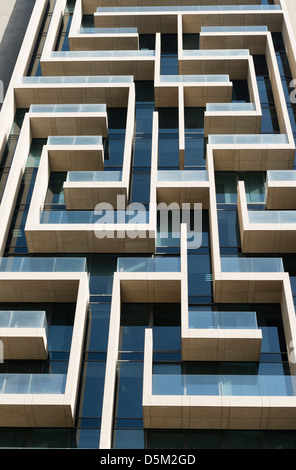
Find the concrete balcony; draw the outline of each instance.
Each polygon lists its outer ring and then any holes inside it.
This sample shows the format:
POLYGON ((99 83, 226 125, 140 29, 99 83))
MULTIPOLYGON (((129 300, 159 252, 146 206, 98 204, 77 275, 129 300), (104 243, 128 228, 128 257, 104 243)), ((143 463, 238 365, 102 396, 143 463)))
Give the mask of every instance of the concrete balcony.
POLYGON ((153 345, 152 330, 146 330, 145 341, 143 390, 143 409, 144 427, 148 429, 275 429, 294 429, 296 416, 296 391, 295 376, 246 376, 242 375, 234 376, 192 375, 161 375, 153 373, 153 345))
POLYGON ((54 104, 58 103, 69 104, 80 103, 90 104, 94 103, 94 99, 98 102, 111 107, 126 107, 128 102, 129 90, 133 83, 133 76, 81 76, 77 75, 68 77, 57 76, 39 77, 23 77, 21 81, 16 84, 15 89, 15 93, 16 105, 21 108, 29 108, 31 104, 54 104))
POLYGON ((175 33, 177 28, 177 15, 181 13, 184 32, 189 33, 199 33, 202 26, 209 26, 213 25, 213 21, 224 26, 236 24, 241 25, 259 25, 268 26, 269 30, 280 30, 282 22, 282 13, 280 5, 249 5, 244 8, 240 5, 216 5, 214 6, 202 5, 185 6, 181 5, 171 6, 156 6, 104 7, 100 8, 94 13, 95 23, 95 27, 137 27, 140 34, 157 32, 166 33, 175 33))
POLYGON ((68 37, 71 51, 76 51, 83 50, 87 51, 96 50, 108 50, 112 51, 117 50, 137 50, 139 43, 137 28, 107 28, 83 27, 83 14, 87 14, 87 10, 89 15, 93 15, 97 8, 97 4, 95 1, 92 6, 83 0, 78 0, 75 5, 68 37))
POLYGON ((230 80, 239 79, 245 79, 248 71, 249 51, 248 49, 201 49, 195 50, 189 49, 191 50, 184 50, 179 53, 179 73, 182 75, 192 74, 190 75, 209 74, 215 74, 218 70, 220 74, 229 74, 230 80))
POLYGON ((238 209, 240 228, 242 251, 246 253, 290 253, 296 251, 296 211, 292 210, 266 210, 256 211, 252 210, 248 211, 245 191, 243 182, 239 182, 238 189, 238 209))
POLYGON ((66 136, 49 136, 47 140, 47 144, 48 155, 51 171, 87 171, 91 169, 101 172, 104 168, 104 151, 102 137, 100 136, 66 136))
POLYGON ((260 134, 262 118, 261 107, 257 110, 254 103, 212 103, 206 105, 205 117, 204 121, 205 127, 205 135, 230 134, 260 134))
POLYGON ((277 170, 272 171, 268 171, 266 179, 267 184, 266 193, 266 209, 274 210, 278 209, 279 210, 296 210, 296 171, 294 170, 281 171, 277 170))
POLYGON ((209 193, 209 184, 208 175, 206 170, 187 171, 181 170, 174 170, 170 171, 164 170, 159 170, 157 173, 157 181, 156 186, 157 200, 162 203, 168 204, 177 203, 181 206, 184 203, 188 203, 192 205, 197 202, 201 203, 205 209, 208 207, 209 193))
POLYGON ((108 123, 106 105, 100 105, 82 104, 80 105, 31 105, 29 110, 31 131, 36 138, 42 138, 50 136, 63 136, 68 135, 72 136, 83 135, 100 135, 107 138, 108 132, 108 123))
POLYGON ((155 101, 157 105, 166 107, 177 106, 178 100, 178 89, 180 86, 184 87, 184 106, 201 107, 205 107, 207 103, 226 102, 230 102, 232 94, 232 82, 229 81, 229 75, 221 75, 160 75, 158 80, 155 81, 155 101))
POLYGON ((201 311, 193 307, 189 307, 186 319, 183 311, 182 314, 182 335, 181 339, 182 347, 182 360, 189 361, 198 361, 202 360, 209 361, 234 361, 238 360, 243 361, 258 361, 260 356, 262 337, 262 332, 258 327, 255 312, 217 312, 201 311))
POLYGON ((210 26, 206 27, 202 27, 200 35, 200 49, 248 49, 251 55, 258 54, 265 54, 266 46, 266 36, 268 32, 268 26, 210 26))
POLYGON ((127 302, 181 302, 181 282, 182 276, 180 262, 180 258, 176 257, 166 257, 164 258, 118 258, 117 272, 120 273, 120 284, 122 301, 127 302))
POLYGON ((134 76, 134 80, 153 80, 154 74, 155 53, 151 50, 112 50, 110 51, 52 51, 49 55, 43 54, 40 62, 43 76, 51 75, 58 76, 78 75, 89 76, 95 75, 108 76, 113 75, 134 76))
POLYGON ((4 360, 15 359, 46 359, 47 355, 47 332, 46 311, 0 311, 0 338, 3 344, 4 360))
POLYGON ((241 134, 231 135, 209 135, 208 143, 213 147, 214 165, 216 171, 261 171, 273 169, 275 165, 281 169, 290 169, 293 165, 295 148, 293 143, 291 143, 285 134, 241 134), (279 161, 278 159, 279 151, 282 157, 279 161))
POLYGON ((63 187, 64 190, 65 202, 67 209, 78 210, 89 210, 95 208, 97 204, 107 202, 117 209, 117 200, 118 196, 122 196, 126 205, 127 197, 127 189, 122 180, 122 171, 69 171, 63 187))
POLYGON ((137 28, 93 28, 81 28, 76 31, 78 32, 69 32, 69 38, 70 50, 80 51, 103 50, 137 50, 139 45, 139 40, 137 30, 137 28))
MULTIPOLYGON (((0 375, 0 425, 10 427, 70 427, 74 425, 75 413, 78 391, 85 327, 89 300, 88 279, 84 258, 12 258, 8 257, 0 259, 0 302, 18 302, 22 304, 38 302, 75 302, 76 306, 67 374, 58 375, 52 374, 8 374, 0 375)), ((25 334, 17 339, 18 347, 15 339, 15 347, 28 348, 33 345, 34 337, 27 339, 25 334)), ((26 329, 36 332, 35 342, 39 342, 38 328, 22 328, 22 332, 26 329)), ((9 352, 4 346, 4 360, 9 352)), ((1 333, 9 329, 1 328, 1 333)), ((25 317, 21 316, 22 322, 25 317)))

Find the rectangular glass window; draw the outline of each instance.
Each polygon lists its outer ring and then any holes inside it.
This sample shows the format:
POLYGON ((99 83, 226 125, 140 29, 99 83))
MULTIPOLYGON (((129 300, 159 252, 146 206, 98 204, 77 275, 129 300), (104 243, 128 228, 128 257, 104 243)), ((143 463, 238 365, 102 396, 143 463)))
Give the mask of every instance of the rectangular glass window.
POLYGON ((188 254, 188 292, 189 296, 208 296, 212 294, 211 262, 209 254, 188 254))
POLYGON ((237 211, 235 210, 218 210, 217 213, 218 218, 219 240, 221 247, 236 247, 240 246, 240 242, 239 225, 237 211))
POLYGON ((194 431, 186 433, 187 445, 188 449, 219 449, 223 448, 223 437, 221 431, 194 431))
POLYGON ((114 443, 113 448, 118 449, 144 449, 144 430, 129 430, 123 429, 125 430, 114 430, 114 443))
POLYGON ((116 410, 116 418, 141 418, 143 413, 142 408, 142 399, 143 377, 143 364, 135 362, 118 362, 117 373, 117 394, 115 410, 116 410))
POLYGON ((184 33, 183 36, 183 48, 184 50, 191 49, 195 50, 199 49, 199 41, 200 35, 197 33, 184 33))
POLYGON ((217 203, 236 204, 237 200, 237 185, 236 174, 233 172, 215 172, 216 191, 216 195, 217 203))
POLYGON ((88 324, 87 329, 88 327, 87 343, 85 349, 91 351, 107 351, 108 341, 109 328, 110 312, 111 304, 105 304, 91 303, 89 307, 88 324))
POLYGON ((225 432, 225 441, 226 449, 264 449, 264 442, 263 435, 262 431, 247 431, 229 431, 225 432))
POLYGON ((78 415, 82 417, 87 417, 91 418, 96 417, 101 417, 103 398, 104 387, 105 377, 105 362, 85 362, 82 368, 81 386, 80 409, 78 415))
POLYGON ((149 434, 149 448, 154 449, 185 449, 185 437, 184 432, 177 432, 155 431, 150 431, 149 434))

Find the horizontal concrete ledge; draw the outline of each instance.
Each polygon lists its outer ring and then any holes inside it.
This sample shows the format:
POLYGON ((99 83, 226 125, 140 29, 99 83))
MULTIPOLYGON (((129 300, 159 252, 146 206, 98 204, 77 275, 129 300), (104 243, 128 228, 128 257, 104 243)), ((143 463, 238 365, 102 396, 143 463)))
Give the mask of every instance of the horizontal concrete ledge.
POLYGON ((268 396, 260 397, 246 396, 248 397, 228 396, 143 396, 143 404, 144 428, 171 429, 261 429, 270 430, 283 429, 281 430, 295 429, 296 417, 296 397, 272 397, 268 396))
POLYGON ((74 421, 72 405, 64 395, 52 395, 46 394, 37 396, 32 394, 23 395, 7 394, 0 395, 0 426, 7 427, 73 427, 74 421))
POLYGON ((47 358, 47 340, 45 328, 0 328, 0 338, 3 344, 4 360, 36 359, 43 360, 47 358))
POLYGON ((182 336, 181 340, 182 348, 182 360, 195 361, 259 361, 261 349, 262 337, 262 333, 260 329, 190 329, 186 330, 182 330, 182 336))

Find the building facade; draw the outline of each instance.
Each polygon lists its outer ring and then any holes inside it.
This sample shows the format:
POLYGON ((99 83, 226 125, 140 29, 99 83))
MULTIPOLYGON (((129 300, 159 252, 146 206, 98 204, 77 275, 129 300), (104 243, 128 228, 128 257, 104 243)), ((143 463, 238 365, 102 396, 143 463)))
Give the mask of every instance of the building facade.
POLYGON ((0 448, 182 449, 296 449, 296 317, 296 176, 295 151, 296 121, 296 40, 292 0, 130 0, 123 2, 116 0, 36 0, 28 28, 7 90, 0 117, 1 177, 0 232, 0 353, 0 448))

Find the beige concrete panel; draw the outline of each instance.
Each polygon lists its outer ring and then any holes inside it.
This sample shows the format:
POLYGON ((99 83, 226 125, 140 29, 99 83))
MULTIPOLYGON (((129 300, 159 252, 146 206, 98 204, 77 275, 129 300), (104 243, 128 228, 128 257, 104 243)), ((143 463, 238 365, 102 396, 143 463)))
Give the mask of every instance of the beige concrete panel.
POLYGON ((217 33, 211 32, 201 32, 200 37, 200 49, 249 49, 251 55, 258 54, 265 54, 266 40, 266 33, 262 32, 221 32, 217 33))
POLYGON ((104 104, 108 107, 126 107, 128 102, 128 96, 130 84, 112 84, 108 83, 88 84, 50 84, 40 84, 36 89, 36 85, 20 84, 15 85, 15 96, 17 106, 21 108, 28 108, 32 104, 82 104, 93 103, 95 98, 96 103, 104 104))

